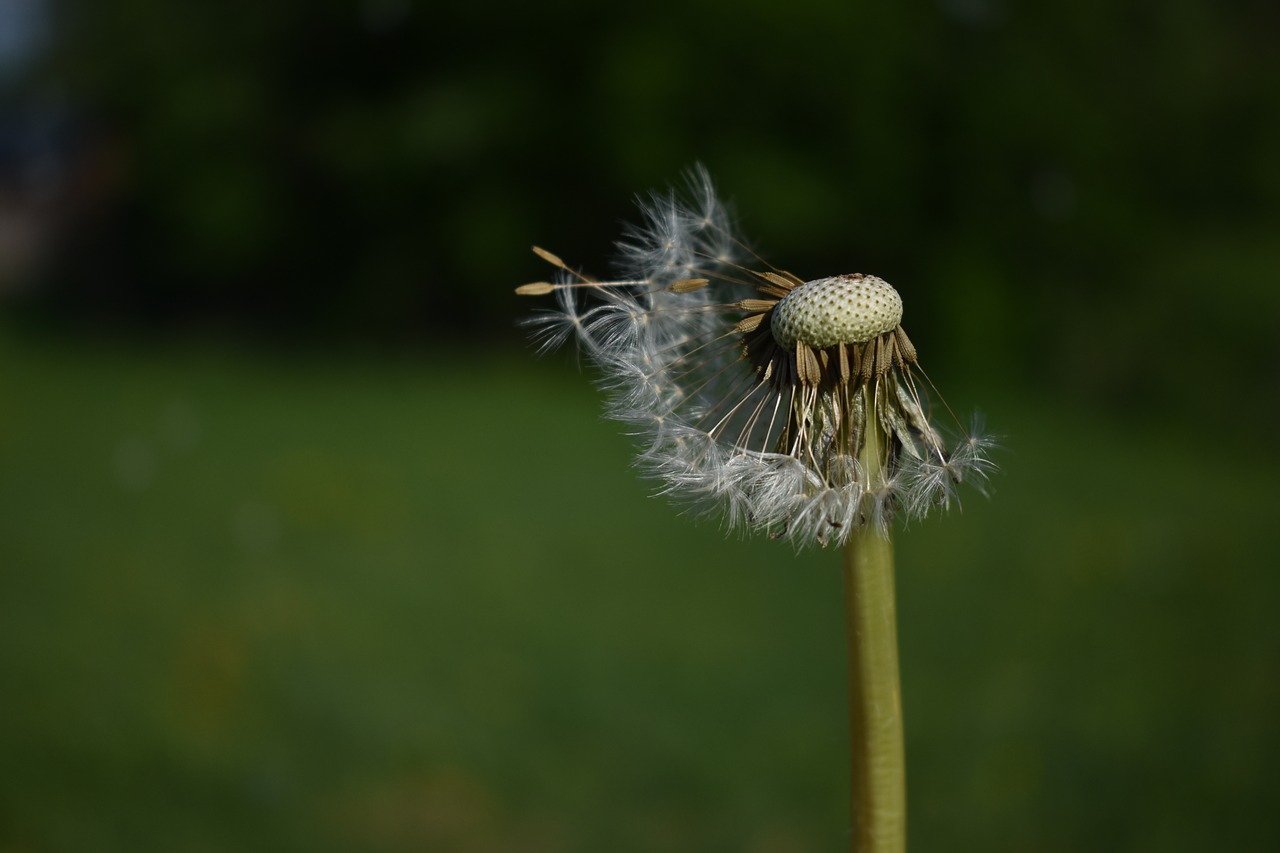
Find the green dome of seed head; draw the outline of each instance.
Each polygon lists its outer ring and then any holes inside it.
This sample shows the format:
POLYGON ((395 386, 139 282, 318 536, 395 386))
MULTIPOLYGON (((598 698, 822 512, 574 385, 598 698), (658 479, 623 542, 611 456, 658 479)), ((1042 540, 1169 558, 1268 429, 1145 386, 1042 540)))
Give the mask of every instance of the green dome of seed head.
POLYGON ((901 297, 891 285, 874 275, 846 274, 806 282, 788 293, 773 309, 771 323, 773 338, 784 348, 793 348, 798 341, 819 350, 840 343, 849 344, 863 343, 892 330, 901 322, 903 309, 901 297))

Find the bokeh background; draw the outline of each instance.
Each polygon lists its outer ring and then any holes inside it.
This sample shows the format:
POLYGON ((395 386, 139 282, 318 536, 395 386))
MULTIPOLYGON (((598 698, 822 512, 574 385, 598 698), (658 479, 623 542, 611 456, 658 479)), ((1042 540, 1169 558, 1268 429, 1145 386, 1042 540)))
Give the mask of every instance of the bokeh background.
POLYGON ((763 255, 804 277, 866 270, 898 286, 924 365, 955 409, 980 409, 1006 445, 993 499, 898 533, 899 587, 913 849, 959 851, 1269 851, 1280 849, 1280 644, 1275 427, 1280 411, 1280 6, 1260 0, 1017 4, 1003 0, 541 2, 0 0, 0 851, 820 851, 847 845, 845 695, 838 554, 735 539, 682 516, 632 475, 627 438, 599 418, 599 398, 572 352, 535 359, 514 322, 535 305, 511 290, 548 272, 527 250, 535 242, 601 273, 635 195, 706 163, 763 255))

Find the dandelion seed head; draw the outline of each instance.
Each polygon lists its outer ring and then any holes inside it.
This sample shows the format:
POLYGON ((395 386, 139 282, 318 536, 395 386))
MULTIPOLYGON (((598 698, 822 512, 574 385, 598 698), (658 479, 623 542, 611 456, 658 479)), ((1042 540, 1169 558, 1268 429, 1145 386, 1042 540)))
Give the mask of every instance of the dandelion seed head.
POLYGON ((730 530, 766 532, 799 545, 843 543, 857 529, 887 531, 898 514, 912 519, 951 505, 963 480, 982 488, 996 468, 989 454, 995 444, 976 425, 955 445, 934 424, 931 386, 919 366, 916 349, 902 328, 903 302, 896 289, 875 275, 845 274, 807 281, 763 262, 735 232, 728 209, 718 198, 704 169, 695 169, 684 192, 655 193, 640 202, 644 222, 628 227, 619 243, 621 280, 599 282, 541 248, 534 251, 558 270, 553 280, 521 286, 516 292, 530 296, 555 295, 559 308, 540 312, 527 321, 542 348, 555 347, 573 336, 599 369, 610 416, 629 425, 641 444, 637 464, 663 483, 659 491, 689 504, 696 512, 717 514, 730 530))

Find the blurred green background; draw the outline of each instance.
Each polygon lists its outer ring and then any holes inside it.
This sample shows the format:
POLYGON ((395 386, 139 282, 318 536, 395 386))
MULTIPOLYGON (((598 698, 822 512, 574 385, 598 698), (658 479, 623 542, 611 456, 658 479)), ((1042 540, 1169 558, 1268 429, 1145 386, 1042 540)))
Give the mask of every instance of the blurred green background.
POLYGON ((724 536, 655 498, 629 467, 630 449, 571 353, 535 360, 514 321, 535 306, 511 288, 546 275, 532 242, 602 273, 633 197, 705 162, 763 255, 803 277, 874 271, 899 287, 923 364, 955 409, 980 409, 1007 444, 993 499, 899 533, 899 598, 914 851, 1269 851, 1280 849, 1280 644, 1275 427, 1280 411, 1280 9, 1268 2, 1014 4, 1000 0, 752 3, 412 3, 407 0, 235 2, 0 0, 0 851, 821 851, 847 846, 845 696, 838 554, 724 536))

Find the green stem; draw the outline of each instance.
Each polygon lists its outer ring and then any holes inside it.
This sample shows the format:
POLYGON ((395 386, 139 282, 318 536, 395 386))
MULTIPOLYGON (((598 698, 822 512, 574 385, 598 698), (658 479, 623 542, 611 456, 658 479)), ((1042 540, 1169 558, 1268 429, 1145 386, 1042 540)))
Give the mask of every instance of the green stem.
MULTIPOLYGON (((851 789, 853 818, 852 853, 904 853, 906 846, 905 764, 895 609, 893 548, 890 535, 866 526, 852 534, 845 551, 845 594, 848 623, 848 659, 850 686, 851 789)), ((872 484, 883 476, 885 436, 870 404, 860 458, 864 474, 872 484)))

